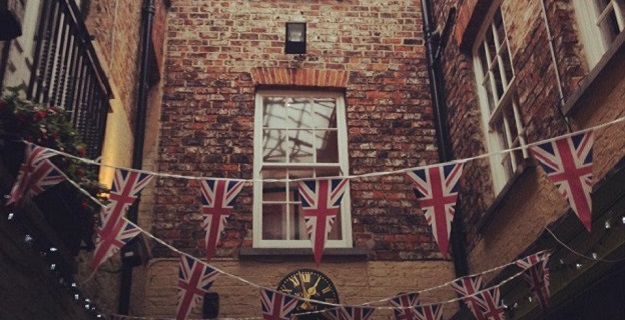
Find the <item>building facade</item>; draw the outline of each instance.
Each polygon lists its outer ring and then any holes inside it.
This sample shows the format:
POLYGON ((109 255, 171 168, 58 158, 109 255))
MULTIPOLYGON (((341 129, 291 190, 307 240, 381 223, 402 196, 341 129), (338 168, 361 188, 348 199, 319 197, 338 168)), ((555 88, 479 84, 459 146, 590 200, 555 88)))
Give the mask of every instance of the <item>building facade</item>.
MULTIPOLYGON (((443 283, 454 277, 453 263, 439 252, 409 183, 400 170, 439 162, 424 45, 420 7, 412 1, 392 1, 381 7, 376 1, 261 2, 253 1, 174 1, 169 12, 162 110, 156 167, 159 172, 188 177, 184 179, 159 177, 154 190, 154 211, 145 214, 152 219, 152 233, 178 250, 204 260, 206 255, 199 183, 196 178, 225 178, 246 180, 209 264, 251 283, 223 275, 211 285, 212 299, 218 294, 220 317, 254 317, 261 312, 257 286, 275 289, 287 274, 305 268, 321 271, 335 283, 341 304, 360 304, 443 283), (315 263, 300 207, 296 182, 273 181, 353 175, 319 265, 315 263), (286 23, 305 22, 306 53, 285 54, 286 23)), ((156 243, 146 273, 145 292, 136 313, 147 316, 170 316, 176 307, 176 274, 180 253, 156 243)), ((423 293, 422 301, 438 301, 453 298, 451 290, 423 293)), ((377 310, 376 317, 390 317, 391 310, 377 310)), ((201 317, 203 308, 196 308, 192 316, 201 317)), ((458 306, 451 305, 447 311, 451 314, 458 306)))
MULTIPOLYGON (((3 221, 2 261, 34 261, 32 269, 10 264, 0 285, 4 292, 17 292, 2 307, 4 318, 89 318, 101 314, 125 314, 145 318, 175 318, 178 301, 178 269, 181 254, 209 263, 222 273, 191 313, 190 318, 258 318, 261 310, 258 288, 278 289, 289 283, 305 283, 307 276, 319 271, 337 287, 332 303, 359 305, 386 299, 401 293, 441 287, 421 293, 421 303, 443 303, 444 319, 473 319, 448 285, 452 279, 483 272, 485 287, 499 287, 502 299, 498 304, 510 319, 623 319, 625 239, 623 110, 625 55, 625 3, 621 0, 479 0, 413 1, 333 0, 311 1, 117 1, 48 1, 0 1, 0 14, 14 19, 22 35, 0 43, 1 88, 25 85, 24 96, 43 103, 105 106, 106 122, 87 111, 74 111, 77 129, 99 146, 88 156, 112 167, 146 169, 156 177, 142 193, 134 221, 145 231, 139 243, 142 264, 130 268, 128 260, 115 254, 93 276, 88 268, 89 254, 83 246, 74 253, 55 238, 66 260, 76 262, 67 274, 80 283, 80 306, 61 296, 65 285, 40 296, 39 309, 20 302, 31 292, 59 280, 46 273, 49 266, 10 221, 3 221), (534 145, 580 132, 593 132, 592 219, 585 226, 530 150, 534 145), (405 171, 453 161, 464 163, 448 254, 441 253, 405 171), (315 262, 296 180, 346 177, 348 184, 319 264, 315 262), (201 187, 204 179, 232 179, 245 182, 208 262, 201 187), (540 250, 550 250, 550 309, 542 310, 514 267, 501 267, 540 250), (82 311, 86 296, 99 307, 97 313, 82 311), (62 61, 90 62, 82 69, 62 61), (8 279, 12 275, 21 280, 16 287, 8 279)), ((110 187, 114 168, 102 166, 99 180, 110 187)), ((375 312, 374 319, 393 319, 393 312, 384 306, 375 312)), ((3 193, 10 191, 12 175, 1 170, 3 193)), ((53 197, 35 203, 44 214, 53 197)), ((316 306, 304 302, 298 311, 315 311, 316 306)))
MULTIPOLYGON (((519 279, 500 286, 502 297, 509 308, 508 316, 517 319, 621 319, 625 313, 618 297, 623 297, 623 227, 622 192, 612 192, 622 185, 623 150, 622 127, 624 83, 622 75, 623 59, 623 11, 625 4, 621 1, 478 1, 436 1, 431 10, 437 21, 435 28, 451 30, 437 61, 442 71, 446 104, 441 106, 446 112, 452 153, 457 160, 490 154, 466 164, 457 218, 462 219, 466 232, 468 274, 480 272, 541 250, 553 250, 548 266, 551 270, 551 306, 544 313, 519 279), (528 148, 537 143, 580 131, 594 133, 592 184, 592 225, 589 232, 576 216, 571 205, 558 191, 528 148)), ((490 285, 496 285, 511 274, 504 272, 486 279, 490 285)), ((469 312, 460 312, 453 319, 470 319, 469 312)))
MULTIPOLYGON (((64 109, 74 129, 87 146, 85 158, 97 160, 109 166, 131 167, 134 143, 141 47, 140 42, 143 2, 70 0, 38 1, 9 1, 0 1, 2 38, 0 42, 0 90, 5 97, 11 88, 17 88, 22 99, 64 109)), ((77 191, 69 183, 62 183, 19 208, 2 205, 3 220, 2 277, 3 304, 0 318, 7 319, 94 319, 101 313, 117 313, 121 288, 119 268, 122 264, 119 256, 110 260, 101 271, 90 279, 89 261, 93 233, 84 231, 93 228, 91 217, 73 207, 77 191)), ((148 128, 156 126, 158 90, 162 51, 167 2, 158 0, 154 5, 154 31, 151 54, 149 105, 146 122, 148 128)), ((22 148, 12 148, 14 137, 2 126, 1 167, 3 194, 9 194, 18 172, 22 148)), ((113 169, 102 168, 98 180, 107 187, 111 186, 113 169)), ((154 152, 155 134, 144 137, 146 159, 154 152)))

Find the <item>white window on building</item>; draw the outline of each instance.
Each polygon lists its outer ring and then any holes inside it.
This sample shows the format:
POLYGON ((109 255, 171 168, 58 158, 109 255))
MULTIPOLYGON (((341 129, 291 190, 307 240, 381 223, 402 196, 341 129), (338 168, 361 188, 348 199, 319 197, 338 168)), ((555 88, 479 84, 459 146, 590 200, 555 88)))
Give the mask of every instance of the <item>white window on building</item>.
POLYGON ((615 39, 625 28, 625 0, 574 0, 576 14, 579 26, 581 38, 590 68, 594 67, 609 48, 615 39))
MULTIPOLYGON (((476 40, 473 51, 475 69, 485 134, 489 152, 496 152, 525 145, 524 127, 517 100, 515 84, 515 75, 511 59, 505 27, 500 8, 496 8, 487 20, 476 40)), ((491 167, 495 192, 499 193, 522 163, 523 159, 527 157, 527 149, 503 153, 490 157, 491 167)))
MULTIPOLYGON (((343 93, 302 91, 258 91, 256 97, 254 149, 254 206, 253 233, 254 247, 285 248, 303 248, 312 246, 306 230, 296 181, 275 181, 314 177, 333 177, 346 175, 348 171, 347 134, 343 93)), ((326 247, 352 247, 349 190, 347 190, 343 199, 341 208, 328 239, 326 247)))

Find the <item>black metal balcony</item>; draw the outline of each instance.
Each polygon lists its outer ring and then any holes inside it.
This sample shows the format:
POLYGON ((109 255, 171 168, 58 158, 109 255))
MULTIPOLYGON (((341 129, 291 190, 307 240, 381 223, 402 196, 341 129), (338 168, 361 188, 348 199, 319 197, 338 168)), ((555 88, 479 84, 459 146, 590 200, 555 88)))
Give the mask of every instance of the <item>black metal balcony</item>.
POLYGON ((91 43, 91 38, 86 28, 79 9, 73 0, 53 0, 44 2, 41 17, 35 39, 36 45, 32 72, 26 96, 34 101, 63 107, 70 114, 72 123, 87 146, 86 156, 93 159, 99 157, 101 153, 111 92, 110 86, 91 43))

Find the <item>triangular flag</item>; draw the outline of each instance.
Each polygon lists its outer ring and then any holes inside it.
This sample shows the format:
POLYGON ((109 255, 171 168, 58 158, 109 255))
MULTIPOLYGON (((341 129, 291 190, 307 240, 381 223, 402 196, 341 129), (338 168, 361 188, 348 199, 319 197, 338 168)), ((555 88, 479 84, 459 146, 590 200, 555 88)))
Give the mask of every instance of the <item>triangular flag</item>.
POLYGON ((315 261, 319 265, 327 239, 340 208, 342 197, 346 189, 348 180, 346 179, 322 179, 311 181, 299 182, 299 190, 307 231, 311 240, 315 261))
POLYGON ((447 257, 451 226, 454 216, 459 189, 458 182, 462 174, 463 163, 456 163, 433 167, 426 169, 419 169, 407 172, 407 177, 413 182, 418 205, 424 212, 427 221, 432 229, 433 235, 438 244, 440 250, 443 255, 447 257))
POLYGON ((549 274, 548 261, 551 253, 547 251, 543 251, 529 256, 516 262, 517 265, 525 270, 523 277, 531 291, 538 301, 544 312, 549 308, 549 274))
POLYGON ((213 256, 219 239, 225 225, 226 219, 232 211, 236 198, 244 185, 244 181, 226 180, 220 180, 211 179, 201 181, 202 213, 204 220, 202 225, 206 232, 205 234, 206 254, 209 261, 213 256))
POLYGON ((394 314, 396 319, 413 320, 417 319, 414 313, 414 309, 419 303, 419 293, 409 293, 407 294, 401 294, 397 296, 390 299, 389 304, 394 307, 394 314))
POLYGON ((293 297, 287 296, 279 292, 270 289, 260 288, 260 295, 263 318, 263 320, 290 320, 292 312, 298 304, 299 300, 293 297))
POLYGON ((430 305, 420 306, 414 307, 413 312, 414 310, 415 320, 443 320, 443 309, 441 304, 432 304, 430 305))
POLYGON ((591 198, 593 174, 592 162, 593 138, 593 131, 585 132, 568 137, 561 138, 557 140, 530 147, 531 151, 554 184, 569 203, 571 207, 587 230, 590 232, 592 220, 591 215, 591 198))
POLYGON ((108 219, 116 221, 122 218, 126 212, 134 202, 140 193, 147 185, 152 180, 153 176, 147 173, 117 169, 114 176, 113 185, 110 192, 109 201, 104 214, 111 216, 108 219))
POLYGON ((6 204, 19 203, 22 198, 31 198, 39 194, 57 184, 68 178, 47 158, 57 155, 52 150, 37 146, 30 143, 25 147, 25 161, 21 166, 17 179, 12 189, 6 204))
POLYGON ((366 320, 371 319, 374 312, 375 308, 368 307, 346 306, 340 306, 340 307, 327 310, 323 312, 323 315, 332 320, 366 320))
POLYGON ((195 305, 201 301, 203 296, 207 293, 210 286, 217 278, 220 274, 218 271, 203 263, 187 256, 181 255, 180 258, 178 288, 179 286, 178 305, 176 315, 176 320, 183 320, 187 318, 195 305))
POLYGON ((462 298, 462 299, 476 318, 478 320, 483 320, 485 319, 484 315, 482 311, 481 301, 475 295, 482 290, 482 283, 483 281, 480 275, 474 276, 468 276, 457 279, 451 284, 453 288, 462 298))
POLYGON ((480 305, 482 309, 482 313, 485 319, 490 320, 505 320, 505 311, 503 307, 500 302, 500 294, 499 287, 495 287, 485 290, 484 290, 475 295, 476 298, 480 305))
POLYGON ((95 248, 91 262, 91 267, 93 271, 97 270, 102 263, 118 251, 131 240, 141 232, 139 228, 124 218, 117 221, 107 220, 103 222, 103 226, 96 230, 97 236, 95 248))

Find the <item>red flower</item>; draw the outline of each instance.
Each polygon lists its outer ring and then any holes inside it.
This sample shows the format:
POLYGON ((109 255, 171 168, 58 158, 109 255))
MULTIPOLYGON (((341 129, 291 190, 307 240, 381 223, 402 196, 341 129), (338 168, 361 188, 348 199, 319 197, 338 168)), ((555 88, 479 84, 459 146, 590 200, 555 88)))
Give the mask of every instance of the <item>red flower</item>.
POLYGON ((76 149, 77 152, 80 157, 83 157, 86 153, 86 149, 82 146, 77 146, 76 149))
POLYGON ((46 116, 47 115, 45 111, 38 111, 40 112, 35 112, 33 115, 33 119, 34 121, 38 121, 44 119, 46 116))

